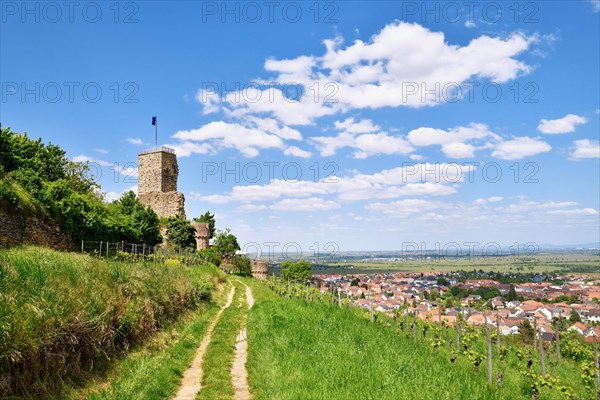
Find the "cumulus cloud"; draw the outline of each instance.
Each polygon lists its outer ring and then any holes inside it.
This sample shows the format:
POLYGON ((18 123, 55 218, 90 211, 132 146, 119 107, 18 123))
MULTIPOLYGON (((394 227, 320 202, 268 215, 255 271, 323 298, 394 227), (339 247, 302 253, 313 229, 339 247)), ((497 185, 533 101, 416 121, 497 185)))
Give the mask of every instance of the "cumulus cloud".
MULTIPOLYGON (((239 123, 228 123, 221 121, 215 121, 207 124, 199 128, 190 130, 182 130, 175 133, 173 137, 182 141, 183 145, 173 146, 179 151, 178 155, 183 156, 187 156, 195 152, 203 154, 213 149, 228 148, 234 148, 240 151, 245 157, 249 158, 256 157, 259 153, 259 149, 277 148, 282 149, 285 147, 284 142, 280 136, 282 128, 278 127, 274 130, 270 129, 267 124, 259 128, 254 120, 254 126, 246 126, 239 123), (206 142, 210 146, 193 144, 195 142, 206 142)), ((291 134, 287 131, 286 135, 291 134)))
POLYGON ((574 145, 572 152, 569 154, 572 159, 600 158, 600 142, 586 139, 574 141, 573 145, 574 145))
POLYGON ((318 118, 352 110, 407 106, 416 108, 441 104, 452 99, 460 99, 461 86, 474 79, 504 83, 530 72, 533 68, 517 58, 541 39, 536 35, 528 36, 522 33, 514 33, 503 38, 483 35, 463 46, 449 43, 442 32, 434 32, 418 24, 395 22, 386 26, 366 42, 359 40, 345 47, 342 37, 324 40, 325 52, 320 56, 301 56, 286 60, 267 59, 264 68, 273 76, 255 81, 257 86, 250 95, 246 89, 221 95, 215 91, 209 92, 204 88, 198 92, 197 98, 203 105, 205 114, 221 110, 232 116, 240 118, 246 115, 266 115, 274 118, 286 125, 308 125, 318 118), (297 97, 286 96, 291 82, 303 89, 297 97))
POLYGON ((510 140, 501 142, 495 145, 492 155, 494 157, 505 160, 515 160, 550 151, 552 147, 547 143, 540 140, 528 137, 520 137, 510 140))
POLYGON ((321 156, 331 156, 336 154, 337 150, 346 147, 354 149, 353 157, 359 159, 363 159, 373 155, 384 154, 408 154, 415 149, 401 136, 394 136, 390 135, 386 132, 377 132, 380 128, 370 120, 364 119, 357 122, 353 118, 349 118, 343 121, 335 121, 335 128, 342 131, 335 136, 319 136, 311 138, 310 141, 319 149, 321 156))
POLYGON ((295 146, 291 146, 284 150, 284 154, 287 155, 304 158, 310 158, 312 155, 312 153, 308 151, 303 150, 295 146))
POLYGON ((558 119, 550 120, 542 119, 538 126, 538 130, 543 133, 548 134, 558 134, 571 133, 575 131, 577 126, 584 124, 588 122, 587 118, 577 115, 573 114, 569 114, 564 117, 558 119))
POLYGON ((500 196, 491 196, 493 197, 485 198, 479 198, 473 201, 473 204, 480 205, 482 205, 488 203, 493 203, 502 201, 504 198, 500 196))
POLYGON ((232 202, 251 203, 277 201, 287 198, 307 198, 321 196, 332 196, 341 201, 355 201, 371 199, 389 199, 410 196, 444 196, 456 193, 456 185, 468 178, 469 174, 473 173, 475 167, 456 164, 434 164, 424 163, 383 170, 373 174, 362 174, 357 172, 350 176, 344 177, 333 176, 319 181, 310 181, 306 180, 294 181, 279 179, 275 179, 266 184, 260 185, 234 186, 230 193, 201 196, 197 195, 196 199, 212 203, 228 203, 232 202))
POLYGON ((474 152, 475 148, 472 144, 458 143, 447 143, 442 146, 442 150, 446 157, 451 158, 474 158, 474 152))
POLYGON ((494 196, 487 199, 478 199, 470 203, 447 201, 434 201, 422 199, 407 199, 388 202, 378 202, 367 204, 364 208, 370 212, 372 218, 379 218, 383 221, 392 218, 406 219, 408 217, 417 223, 437 223, 441 221, 451 221, 453 227, 476 224, 480 227, 486 223, 490 226, 497 226, 498 221, 502 221, 503 225, 514 226, 530 226, 533 220, 551 224, 561 223, 566 218, 575 219, 580 223, 585 222, 593 224, 598 215, 598 210, 591 208, 577 208, 578 204, 574 202, 538 201, 530 201, 522 197, 515 202, 506 206, 497 203, 503 198, 494 196))

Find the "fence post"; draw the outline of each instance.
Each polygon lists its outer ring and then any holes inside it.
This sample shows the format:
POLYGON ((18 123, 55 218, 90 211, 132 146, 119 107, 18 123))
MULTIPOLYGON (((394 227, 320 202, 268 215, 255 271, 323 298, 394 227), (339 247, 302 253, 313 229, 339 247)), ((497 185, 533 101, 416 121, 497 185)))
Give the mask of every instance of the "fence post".
POLYGON ((99 255, 101 258, 102 254, 102 241, 100 241, 100 245, 99 250, 100 248, 99 255))
POLYGON ((83 255, 84 251, 84 241, 82 238, 81 243, 81 252, 83 255))
POLYGON ((109 253, 109 242, 106 242, 106 256, 108 259, 109 253))

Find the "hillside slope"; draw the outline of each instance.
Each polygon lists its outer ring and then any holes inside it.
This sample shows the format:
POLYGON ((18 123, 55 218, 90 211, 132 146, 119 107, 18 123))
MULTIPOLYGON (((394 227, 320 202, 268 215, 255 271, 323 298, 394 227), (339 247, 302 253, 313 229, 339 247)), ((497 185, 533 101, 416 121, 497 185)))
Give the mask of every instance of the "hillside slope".
MULTIPOLYGON (((487 377, 485 341, 480 337, 470 344, 470 348, 483 356, 479 372, 475 372, 472 360, 461 352, 453 363, 449 360, 456 352, 456 344, 452 342, 453 330, 446 330, 435 348, 435 328, 430 327, 424 339, 420 326, 416 344, 413 337, 399 332, 399 326, 390 320, 388 326, 371 323, 362 310, 315 302, 278 297, 262 284, 254 283, 253 287, 258 301, 249 314, 248 331, 249 354, 248 363, 250 386, 256 400, 279 399, 471 399, 531 399, 533 395, 530 377, 526 376, 527 355, 524 359, 516 356, 517 346, 511 346, 503 362, 499 362, 494 344, 493 385, 487 384, 487 377), (501 388, 497 381, 497 373, 500 369, 503 375, 501 388)), ((550 366, 553 362, 549 355, 546 361, 549 387, 539 383, 540 399, 590 399, 594 397, 583 385, 582 376, 576 363, 563 359, 559 368, 551 373, 550 366)), ((539 363, 534 355, 533 373, 540 374, 539 363)))
POLYGON ((206 308, 211 300, 213 290, 225 276, 221 271, 210 265, 189 267, 176 262, 172 265, 154 262, 117 262, 71 253, 63 253, 39 247, 0 249, 0 396, 30 395, 37 398, 49 397, 57 392, 64 381, 76 384, 92 369, 111 362, 115 355, 119 355, 171 324, 190 311, 206 308))

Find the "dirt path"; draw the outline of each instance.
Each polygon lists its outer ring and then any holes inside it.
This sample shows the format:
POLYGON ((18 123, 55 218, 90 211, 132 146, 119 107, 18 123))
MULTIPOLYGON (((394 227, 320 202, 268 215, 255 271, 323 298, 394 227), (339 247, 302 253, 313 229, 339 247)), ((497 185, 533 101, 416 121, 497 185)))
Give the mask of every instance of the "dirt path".
POLYGON ((226 304, 221 308, 209 326, 205 335, 195 355, 191 365, 184 373, 177 393, 173 399, 176 400, 194 400, 202 387, 201 383, 203 374, 202 365, 203 358, 210 343, 213 331, 222 314, 232 303, 236 287, 232 286, 227 298, 226 304))
MULTIPOLYGON (((232 384, 234 388, 235 392, 234 398, 237 400, 249 400, 251 397, 248 382, 248 375, 246 367, 247 355, 247 350, 248 346, 247 341, 247 330, 245 326, 240 331, 236 339, 236 346, 233 364, 231 370, 232 384)), ((246 288, 246 297, 249 310, 254 304, 254 299, 252 293, 251 288, 240 281, 246 288)))

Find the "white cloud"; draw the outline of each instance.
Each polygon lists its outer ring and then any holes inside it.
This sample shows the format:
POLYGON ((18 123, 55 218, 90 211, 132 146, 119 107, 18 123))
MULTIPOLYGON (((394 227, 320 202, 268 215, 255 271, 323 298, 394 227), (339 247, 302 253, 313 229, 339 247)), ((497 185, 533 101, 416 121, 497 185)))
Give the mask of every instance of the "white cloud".
POLYGON ((600 158, 600 142, 586 139, 574 141, 574 148, 570 155, 571 158, 575 159, 596 158, 600 158))
POLYGON ((101 148, 94 148, 93 151, 94 151, 101 154, 108 154, 109 152, 109 150, 101 148))
POLYGON ((502 201, 504 198, 500 196, 491 196, 493 197, 485 198, 479 198, 473 201, 473 204, 478 205, 482 205, 488 203, 493 203, 502 201))
POLYGON ((310 197, 312 198, 300 199, 285 199, 275 203, 269 207, 270 209, 280 211, 324 211, 328 210, 337 209, 341 207, 337 202, 320 199, 322 198, 310 197))
POLYGON ((310 158, 312 155, 312 153, 308 151, 303 150, 295 146, 291 146, 284 150, 284 154, 287 155, 304 158, 310 158))
POLYGON ((197 195, 195 199, 212 203, 220 203, 239 202, 246 203, 274 201, 284 198, 306 198, 318 196, 333 196, 342 201, 355 201, 371 199, 388 199, 409 196, 443 196, 456 193, 455 185, 465 180, 475 167, 456 164, 434 164, 424 163, 384 170, 373 174, 362 174, 357 172, 348 177, 333 176, 317 182, 304 180, 294 181, 275 179, 267 184, 259 185, 236 186, 227 194, 197 195))
POLYGON ((182 141, 182 142, 171 144, 166 144, 167 147, 174 149, 177 156, 182 157, 187 157, 193 154, 215 154, 216 152, 214 148, 208 143, 200 143, 200 144, 189 141, 182 141))
POLYGON ((510 140, 501 142, 495 145, 492 156, 500 159, 509 160, 515 160, 550 151, 552 147, 547 143, 540 140, 528 137, 520 137, 510 140))
POLYGON ((435 105, 460 98, 460 94, 455 93, 459 87, 463 96, 468 87, 462 89, 461 85, 476 80, 492 81, 496 83, 504 83, 530 72, 533 68, 516 58, 541 39, 537 35, 527 36, 522 33, 514 33, 504 38, 495 38, 483 35, 463 46, 449 43, 442 32, 434 32, 418 24, 395 22, 386 26, 366 42, 358 40, 347 46, 343 46, 343 39, 339 37, 324 41, 325 53, 320 56, 302 56, 286 60, 268 59, 265 63, 265 70, 274 76, 256 80, 256 85, 263 85, 250 96, 246 90, 221 95, 203 90, 199 91, 197 98, 203 105, 205 114, 221 110, 238 119, 248 115, 269 115, 287 125, 309 125, 317 118, 357 109, 406 106, 415 108, 435 105), (285 95, 283 87, 293 82, 304 89, 300 97, 292 100, 285 95), (433 89, 435 96, 427 95, 433 89))
POLYGON ((583 209, 560 210, 554 210, 548 211, 548 214, 552 215, 573 216, 594 216, 599 215, 598 211, 592 208, 585 208, 583 209))
POLYGON ((420 199, 407 199, 386 203, 382 203, 380 202, 368 204, 365 208, 369 211, 373 211, 380 212, 384 214, 401 215, 405 215, 414 214, 436 209, 440 209, 444 207, 443 203, 420 199))
POLYGON ((593 11, 597 13, 600 12, 600 0, 588 0, 589 2, 592 6, 593 11))
POLYGON ((446 130, 427 127, 422 127, 412 130, 408 133, 407 137, 411 144, 421 147, 433 145, 442 145, 452 143, 460 143, 472 140, 479 140, 487 138, 491 138, 495 140, 499 140, 499 136, 490 130, 487 125, 479 123, 472 123, 467 126, 460 126, 446 130))
POLYGON ((144 144, 144 142, 139 138, 128 138, 125 140, 131 144, 137 145, 139 146, 144 144))
POLYGON ((371 120, 361 120, 357 122, 352 117, 342 121, 335 121, 335 128, 342 131, 335 136, 319 136, 309 139, 319 149, 321 156, 331 156, 336 154, 337 150, 346 147, 354 149, 353 158, 362 159, 379 154, 406 154, 411 152, 415 149, 401 136, 392 136, 385 132, 376 132, 381 128, 373 124, 371 120))
POLYGON ((190 152, 182 151, 177 155, 186 156, 194 152, 208 152, 212 149, 219 148, 234 148, 240 151, 244 156, 249 158, 256 157, 259 153, 259 149, 277 148, 281 149, 285 147, 284 142, 276 133, 270 133, 256 127, 249 127, 236 123, 228 123, 221 121, 214 121, 196 129, 178 131, 172 137, 179 139, 185 143, 196 142, 208 142, 211 147, 204 146, 190 152))
POLYGON ((474 158, 474 152, 475 148, 472 144, 458 143, 447 143, 442 146, 442 150, 445 155, 449 158, 474 158))
POLYGON ((378 131, 381 129, 378 125, 373 124, 372 120, 368 119, 362 119, 356 123, 355 119, 350 117, 342 121, 335 121, 334 125, 337 130, 347 132, 353 134, 359 134, 370 133, 378 131))
POLYGON ((584 124, 588 122, 587 118, 577 115, 569 114, 562 118, 551 120, 542 119, 538 126, 538 130, 543 133, 548 134, 557 134, 570 133, 576 131, 576 126, 584 124))

